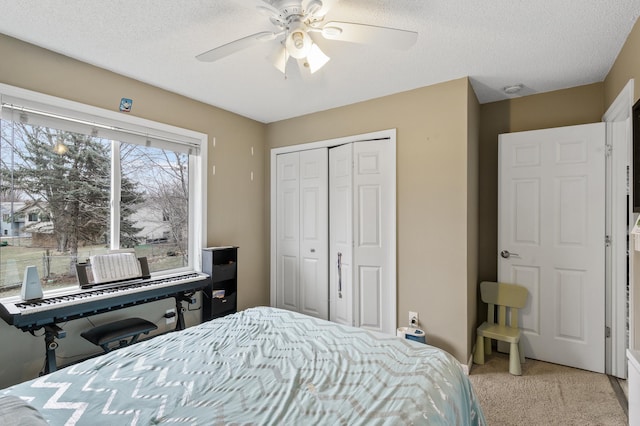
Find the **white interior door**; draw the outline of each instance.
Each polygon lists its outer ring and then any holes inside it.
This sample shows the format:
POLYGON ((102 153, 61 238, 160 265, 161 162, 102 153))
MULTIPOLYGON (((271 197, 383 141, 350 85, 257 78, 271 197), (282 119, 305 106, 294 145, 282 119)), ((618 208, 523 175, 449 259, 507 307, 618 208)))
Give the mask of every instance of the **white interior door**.
POLYGON ((354 305, 352 281, 353 269, 353 152, 353 144, 350 143, 329 149, 330 177, 329 181, 330 193, 330 255, 330 319, 335 322, 352 326, 356 325, 353 312, 354 305))
POLYGON ((328 320, 328 261, 327 257, 328 245, 328 225, 327 172, 328 166, 327 149, 316 149, 277 155, 276 164, 277 169, 276 202, 277 237, 276 252, 276 307, 299 312, 328 320))
POLYGON ((499 191, 498 280, 522 284, 529 289, 529 299, 526 307, 520 311, 522 316, 520 323, 524 333, 523 343, 526 357, 604 373, 605 358, 605 123, 592 124, 499 135, 499 191))

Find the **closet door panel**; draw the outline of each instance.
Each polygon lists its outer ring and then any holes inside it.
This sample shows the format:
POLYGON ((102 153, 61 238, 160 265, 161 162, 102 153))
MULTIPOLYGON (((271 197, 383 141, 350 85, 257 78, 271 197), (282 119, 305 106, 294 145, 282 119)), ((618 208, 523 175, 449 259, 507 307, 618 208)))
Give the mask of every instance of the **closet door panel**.
POLYGON ((299 152, 277 155, 277 209, 277 219, 276 288, 276 307, 295 311, 299 311, 299 265, 300 259, 299 252, 300 240, 299 235, 300 231, 299 210, 300 199, 299 178, 299 152))
POLYGON ((395 335, 396 321, 396 293, 395 210, 396 206, 395 193, 395 146, 386 141, 354 142, 353 154, 354 162, 353 184, 354 202, 354 245, 353 254, 355 283, 354 288, 354 297, 358 302, 355 306, 355 315, 360 327, 395 335))
POLYGON ((300 152, 300 236, 300 287, 301 297, 300 312, 312 316, 328 320, 329 303, 328 298, 328 150, 323 148, 300 152))
POLYGON ((330 223, 330 319, 335 322, 348 325, 355 325, 353 310, 354 301, 352 280, 353 272, 353 218, 352 214, 353 196, 353 171, 352 167, 353 159, 353 144, 347 144, 329 149, 330 163, 329 171, 330 223))
POLYGON ((381 330, 383 326, 383 317, 382 313, 384 308, 383 304, 382 283, 382 279, 381 268, 377 266, 368 266, 360 265, 358 269, 359 274, 358 279, 359 288, 358 293, 360 297, 359 322, 361 327, 372 329, 381 330))
POLYGON ((278 307, 290 310, 298 311, 298 304, 299 294, 298 289, 299 285, 298 272, 298 257, 284 255, 280 257, 279 273, 281 288, 279 302, 280 302, 278 307))

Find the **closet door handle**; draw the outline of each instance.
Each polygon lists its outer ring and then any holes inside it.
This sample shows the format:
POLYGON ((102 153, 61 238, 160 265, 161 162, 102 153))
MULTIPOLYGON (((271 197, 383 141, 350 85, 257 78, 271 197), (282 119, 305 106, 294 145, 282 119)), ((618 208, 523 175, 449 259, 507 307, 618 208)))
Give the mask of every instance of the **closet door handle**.
POLYGON ((342 299, 342 253, 338 251, 337 256, 337 260, 338 280, 338 297, 342 299))

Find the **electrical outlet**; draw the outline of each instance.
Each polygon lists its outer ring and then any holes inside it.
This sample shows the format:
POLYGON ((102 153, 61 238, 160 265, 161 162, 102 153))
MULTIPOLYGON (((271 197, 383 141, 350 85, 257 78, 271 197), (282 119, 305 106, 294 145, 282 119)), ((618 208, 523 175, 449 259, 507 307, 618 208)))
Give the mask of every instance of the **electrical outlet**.
POLYGON ((174 308, 170 309, 168 309, 165 314, 166 322, 167 326, 169 324, 175 323, 176 319, 176 309, 174 308))
POLYGON ((409 325, 412 327, 417 328, 419 324, 419 317, 417 312, 415 312, 409 311, 408 320, 409 318, 409 325))

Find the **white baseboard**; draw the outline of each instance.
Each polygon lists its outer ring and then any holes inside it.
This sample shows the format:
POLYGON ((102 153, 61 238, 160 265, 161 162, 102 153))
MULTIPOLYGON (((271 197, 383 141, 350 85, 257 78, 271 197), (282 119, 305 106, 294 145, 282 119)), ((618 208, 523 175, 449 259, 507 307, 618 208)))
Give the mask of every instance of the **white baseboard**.
POLYGON ((473 350, 469 356, 467 364, 462 364, 461 362, 461 366, 463 370, 463 372, 467 375, 469 375, 473 362, 473 352, 474 354, 473 350))

